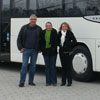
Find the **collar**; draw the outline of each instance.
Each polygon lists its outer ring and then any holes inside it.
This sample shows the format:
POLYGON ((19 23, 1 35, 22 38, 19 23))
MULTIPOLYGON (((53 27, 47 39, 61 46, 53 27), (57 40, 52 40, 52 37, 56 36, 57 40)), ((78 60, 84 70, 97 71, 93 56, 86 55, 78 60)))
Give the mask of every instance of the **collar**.
POLYGON ((62 35, 66 35, 67 31, 64 32, 63 30, 61 31, 62 35))
POLYGON ((29 22, 28 27, 29 28, 31 29, 36 27, 36 23, 33 27, 29 25, 31 24, 29 22))

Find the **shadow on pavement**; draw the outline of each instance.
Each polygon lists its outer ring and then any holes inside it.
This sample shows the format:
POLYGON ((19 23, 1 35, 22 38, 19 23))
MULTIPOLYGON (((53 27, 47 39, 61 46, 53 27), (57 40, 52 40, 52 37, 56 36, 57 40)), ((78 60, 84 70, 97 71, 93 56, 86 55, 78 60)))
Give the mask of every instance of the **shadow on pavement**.
MULTIPOLYGON (((0 70, 4 70, 8 71, 6 70, 11 71, 20 72, 21 68, 22 63, 21 65, 21 63, 17 63, 9 62, 11 63, 3 62, 5 63, 0 63, 0 70)), ((36 74, 39 74, 44 75, 45 73, 45 66, 37 65, 36 68, 36 74)), ((57 66, 57 76, 61 76, 61 68, 58 68, 57 66)), ((29 70, 29 64, 28 66, 28 72, 29 70)))
MULTIPOLYGON (((17 63, 9 62, 11 63, 3 62, 5 63, 0 63, 0 70, 12 71, 19 72, 20 72, 21 68, 22 63, 21 65, 21 63, 17 63)), ((37 65, 36 68, 36 74, 43 75, 45 75, 45 66, 37 65)), ((94 77, 94 81, 93 79, 92 83, 100 83, 100 72, 96 72, 94 77)), ((57 67, 57 76, 60 77, 61 77, 61 68, 57 67)), ((29 70, 29 64, 28 66, 28 72, 29 70)))

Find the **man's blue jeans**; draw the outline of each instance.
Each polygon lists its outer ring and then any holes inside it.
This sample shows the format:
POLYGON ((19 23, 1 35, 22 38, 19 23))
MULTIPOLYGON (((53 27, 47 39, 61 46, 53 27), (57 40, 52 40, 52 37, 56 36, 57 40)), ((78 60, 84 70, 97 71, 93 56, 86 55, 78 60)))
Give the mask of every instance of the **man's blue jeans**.
POLYGON ((34 49, 28 49, 24 48, 23 57, 23 61, 20 75, 20 83, 25 83, 27 70, 29 58, 30 58, 30 64, 29 77, 29 83, 32 83, 34 79, 34 76, 36 67, 37 55, 37 51, 34 49))
POLYGON ((56 69, 56 60, 57 56, 45 56, 44 54, 43 58, 44 56, 44 60, 46 65, 45 73, 46 71, 46 84, 50 84, 49 85, 53 84, 57 84, 57 80, 56 69))

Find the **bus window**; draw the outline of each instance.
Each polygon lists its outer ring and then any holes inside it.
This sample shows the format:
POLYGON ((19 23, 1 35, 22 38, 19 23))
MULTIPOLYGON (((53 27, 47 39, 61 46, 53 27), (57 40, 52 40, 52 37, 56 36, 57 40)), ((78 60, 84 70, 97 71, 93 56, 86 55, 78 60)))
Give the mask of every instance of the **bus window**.
POLYGON ((95 15, 100 15, 100 0, 88 0, 87 4, 88 2, 88 4, 85 10, 85 14, 86 16, 95 15))
POLYGON ((58 0, 36 0, 32 1, 34 0, 28 0, 30 1, 29 6, 29 13, 30 11, 29 16, 33 13, 34 13, 39 17, 52 17, 63 16, 62 4, 62 0, 59 0, 59 3, 58 0))
POLYGON ((28 16, 29 16, 33 13, 34 13, 39 17, 68 17, 66 16, 71 17, 82 17, 86 15, 96 15, 100 14, 100 0, 28 0, 28 16))
POLYGON ((85 1, 83 0, 78 1, 80 0, 36 0, 32 1, 34 0, 29 0, 29 13, 30 11, 29 15, 33 13, 36 13, 38 17, 64 17, 69 16, 67 17, 71 16, 70 17, 80 16, 78 17, 83 16, 84 13, 84 9, 83 11, 85 4, 86 6, 86 0, 85 1))
POLYGON ((14 17, 26 17, 27 15, 26 1, 27 0, 11 0, 11 16, 14 17))

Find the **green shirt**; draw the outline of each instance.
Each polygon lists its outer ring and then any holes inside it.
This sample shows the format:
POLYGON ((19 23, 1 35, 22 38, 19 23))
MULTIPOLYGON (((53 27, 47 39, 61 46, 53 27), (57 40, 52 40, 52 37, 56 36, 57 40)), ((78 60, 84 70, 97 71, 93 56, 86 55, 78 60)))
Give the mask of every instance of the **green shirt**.
POLYGON ((50 48, 51 47, 50 43, 50 39, 51 31, 53 30, 46 30, 45 37, 46 44, 46 48, 50 48))

